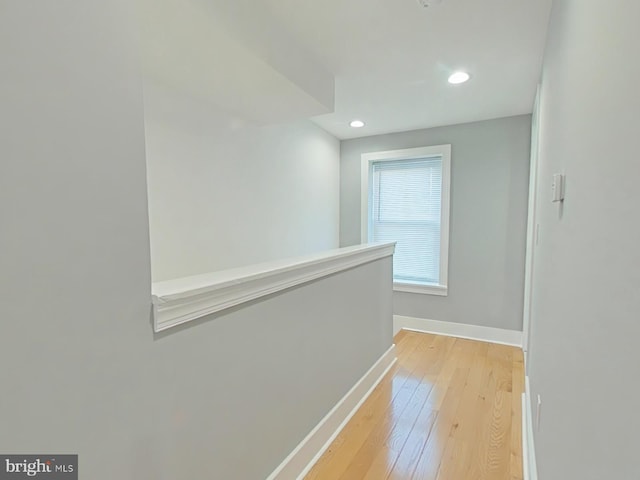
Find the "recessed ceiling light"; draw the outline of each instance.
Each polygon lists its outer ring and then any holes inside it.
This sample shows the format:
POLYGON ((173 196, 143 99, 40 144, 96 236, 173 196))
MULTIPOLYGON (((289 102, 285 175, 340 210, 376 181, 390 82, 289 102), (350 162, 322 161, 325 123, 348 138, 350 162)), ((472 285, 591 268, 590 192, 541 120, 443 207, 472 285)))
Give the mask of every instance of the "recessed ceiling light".
POLYGON ((354 128, 360 128, 364 126, 365 125, 363 121, 359 120, 354 120, 350 122, 350 126, 354 128))
POLYGON ((449 76, 448 81, 449 83, 454 84, 460 84, 465 82, 469 80, 470 76, 468 73, 462 71, 458 71, 449 76))

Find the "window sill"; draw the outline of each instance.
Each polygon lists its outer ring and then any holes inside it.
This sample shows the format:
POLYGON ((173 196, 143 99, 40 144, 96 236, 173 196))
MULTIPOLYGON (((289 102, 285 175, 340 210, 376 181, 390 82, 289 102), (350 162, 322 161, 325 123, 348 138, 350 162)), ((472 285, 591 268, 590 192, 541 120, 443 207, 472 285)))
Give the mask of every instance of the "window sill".
POLYGON ((393 290, 401 292, 410 293, 424 294, 428 295, 447 296, 448 294, 448 287, 444 285, 436 285, 416 284, 408 283, 394 282, 393 286, 393 290))

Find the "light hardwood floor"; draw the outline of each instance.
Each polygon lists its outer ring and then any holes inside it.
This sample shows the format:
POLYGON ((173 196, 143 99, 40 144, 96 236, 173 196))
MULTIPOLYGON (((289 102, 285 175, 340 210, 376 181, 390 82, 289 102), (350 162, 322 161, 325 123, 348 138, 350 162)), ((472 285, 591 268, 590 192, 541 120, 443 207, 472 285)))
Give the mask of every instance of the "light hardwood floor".
POLYGON ((403 330, 396 337, 398 361, 381 382, 305 478, 309 480, 369 480, 400 479, 441 480, 522 480, 521 423, 521 394, 524 388, 523 357, 521 350, 513 347, 442 336, 412 332, 403 330))

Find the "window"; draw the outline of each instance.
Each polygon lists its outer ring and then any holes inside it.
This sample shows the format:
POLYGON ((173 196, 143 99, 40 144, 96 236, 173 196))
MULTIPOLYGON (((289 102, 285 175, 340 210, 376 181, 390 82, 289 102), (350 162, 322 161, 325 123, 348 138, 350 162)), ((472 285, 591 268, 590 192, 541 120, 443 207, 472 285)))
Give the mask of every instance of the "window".
POLYGON ((450 145, 436 146, 362 154, 362 242, 397 242, 393 265, 394 290, 447 296, 448 247, 449 226, 450 145))

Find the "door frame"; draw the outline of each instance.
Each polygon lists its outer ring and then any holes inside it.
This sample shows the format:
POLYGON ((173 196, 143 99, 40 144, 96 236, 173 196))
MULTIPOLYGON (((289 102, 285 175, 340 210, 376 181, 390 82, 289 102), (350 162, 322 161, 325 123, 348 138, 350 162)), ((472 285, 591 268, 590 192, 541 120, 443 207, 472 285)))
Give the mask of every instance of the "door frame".
POLYGON ((529 347, 531 323, 531 310, 533 294, 533 283, 535 256, 535 250, 537 246, 539 225, 537 221, 536 208, 536 204, 538 189, 539 157, 540 129, 540 85, 538 85, 534 105, 532 116, 530 165, 529 192, 526 245, 525 268, 524 297, 523 312, 523 348, 525 360, 525 367, 528 372, 527 361, 529 347))

